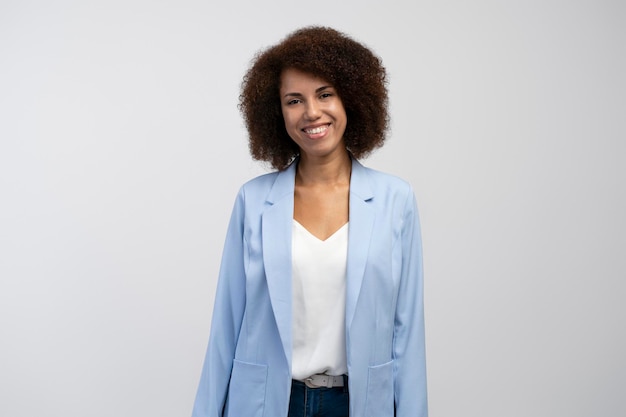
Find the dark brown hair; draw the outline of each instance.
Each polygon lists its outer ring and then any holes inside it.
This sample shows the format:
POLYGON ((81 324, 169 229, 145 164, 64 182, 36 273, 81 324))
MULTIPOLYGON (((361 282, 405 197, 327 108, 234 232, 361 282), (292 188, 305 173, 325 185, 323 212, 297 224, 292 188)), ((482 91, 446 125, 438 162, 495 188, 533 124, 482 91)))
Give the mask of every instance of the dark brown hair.
POLYGON ((280 79, 283 69, 292 68, 314 75, 331 83, 341 99, 347 114, 347 123, 344 138, 347 149, 357 158, 364 157, 384 142, 389 120, 385 69, 381 61, 371 50, 342 33, 328 27, 306 27, 293 32, 276 45, 257 54, 243 79, 239 101, 239 106, 249 134, 249 149, 254 159, 269 162, 275 169, 284 170, 299 153, 299 148, 290 138, 285 128, 279 96, 280 79))

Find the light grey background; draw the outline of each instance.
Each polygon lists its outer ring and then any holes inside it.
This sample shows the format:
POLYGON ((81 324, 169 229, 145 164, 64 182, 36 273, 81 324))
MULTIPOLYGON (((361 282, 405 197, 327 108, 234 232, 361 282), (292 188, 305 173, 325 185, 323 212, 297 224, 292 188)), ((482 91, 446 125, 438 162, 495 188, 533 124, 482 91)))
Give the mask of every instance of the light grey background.
POLYGON ((600 0, 462 1, 230 1, 54 1, 0 1, 0 416, 172 417, 190 415, 207 339, 217 272, 227 220, 239 185, 266 168, 248 158, 246 136, 236 106, 241 78, 253 54, 298 27, 310 24, 331 25, 361 40, 382 56, 389 73, 393 127, 387 146, 365 162, 369 166, 400 175, 413 184, 420 203, 425 255, 429 396, 432 417, 626 416, 625 307, 626 249, 625 2, 600 0))

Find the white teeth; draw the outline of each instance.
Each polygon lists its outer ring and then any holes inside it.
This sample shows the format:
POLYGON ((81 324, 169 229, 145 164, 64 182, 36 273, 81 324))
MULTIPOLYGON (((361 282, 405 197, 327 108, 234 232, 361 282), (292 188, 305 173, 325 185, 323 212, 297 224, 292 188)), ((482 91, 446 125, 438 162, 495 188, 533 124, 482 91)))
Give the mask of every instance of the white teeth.
POLYGON ((322 126, 315 128, 311 129, 307 129, 304 131, 308 134, 318 134, 323 132, 327 130, 327 126, 322 126))

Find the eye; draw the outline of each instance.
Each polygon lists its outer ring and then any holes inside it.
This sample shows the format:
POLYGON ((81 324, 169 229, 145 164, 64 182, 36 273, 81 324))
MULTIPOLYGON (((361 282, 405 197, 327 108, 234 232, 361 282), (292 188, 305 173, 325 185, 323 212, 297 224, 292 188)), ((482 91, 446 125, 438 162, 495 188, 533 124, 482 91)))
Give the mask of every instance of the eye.
POLYGON ((287 105, 293 105, 299 103, 300 103, 301 100, 299 99, 292 99, 286 102, 287 105))
POLYGON ((324 99, 332 96, 333 94, 329 92, 325 92, 320 95, 320 98, 324 99))

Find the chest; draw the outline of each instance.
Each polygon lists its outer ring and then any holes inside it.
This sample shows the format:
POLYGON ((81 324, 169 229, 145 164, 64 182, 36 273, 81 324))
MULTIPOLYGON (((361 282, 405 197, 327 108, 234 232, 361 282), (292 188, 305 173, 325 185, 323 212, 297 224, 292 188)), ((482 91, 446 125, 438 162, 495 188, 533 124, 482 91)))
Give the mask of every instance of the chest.
POLYGON ((344 225, 348 222, 349 214, 349 185, 325 188, 303 187, 296 186, 294 193, 294 210, 293 217, 297 221, 313 235, 321 240, 325 240, 332 235, 344 225))

